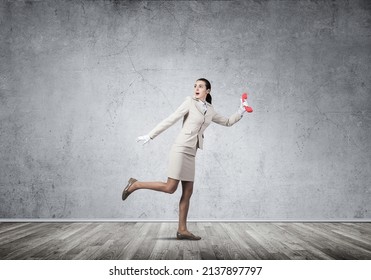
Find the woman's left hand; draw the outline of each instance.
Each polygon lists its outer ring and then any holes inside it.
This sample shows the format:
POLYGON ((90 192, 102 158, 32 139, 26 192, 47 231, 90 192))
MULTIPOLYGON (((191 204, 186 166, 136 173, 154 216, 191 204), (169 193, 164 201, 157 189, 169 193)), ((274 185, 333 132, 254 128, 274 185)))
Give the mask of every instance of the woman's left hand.
POLYGON ((240 98, 241 103, 239 108, 238 110, 238 114, 239 112, 242 116, 246 111, 245 106, 248 106, 248 104, 246 100, 244 101, 241 99, 240 98))
POLYGON ((246 110, 248 113, 252 113, 253 111, 253 109, 248 105, 247 100, 248 96, 247 93, 243 93, 242 95, 240 108, 239 109, 238 111, 242 116, 246 110))

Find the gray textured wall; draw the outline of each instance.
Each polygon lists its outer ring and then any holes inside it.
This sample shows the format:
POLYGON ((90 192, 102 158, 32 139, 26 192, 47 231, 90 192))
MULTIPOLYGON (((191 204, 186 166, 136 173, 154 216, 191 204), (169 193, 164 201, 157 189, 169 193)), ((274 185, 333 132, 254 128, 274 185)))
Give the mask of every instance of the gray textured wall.
POLYGON ((139 1, 1 1, 0 8, 0 123, 0 218, 78 218, 177 219, 177 210, 181 189, 172 195, 148 191, 137 192, 124 203, 120 199, 122 187, 131 176, 144 180, 166 180, 168 151, 181 126, 180 121, 145 148, 135 142, 136 137, 145 134, 177 107, 187 95, 191 95, 196 78, 205 77, 211 80, 215 108, 224 115, 232 114, 238 106, 240 93, 250 91, 250 103, 256 110, 229 129, 212 124, 205 133, 205 149, 198 153, 195 187, 189 219, 371 219, 371 110, 371 1, 139 1))

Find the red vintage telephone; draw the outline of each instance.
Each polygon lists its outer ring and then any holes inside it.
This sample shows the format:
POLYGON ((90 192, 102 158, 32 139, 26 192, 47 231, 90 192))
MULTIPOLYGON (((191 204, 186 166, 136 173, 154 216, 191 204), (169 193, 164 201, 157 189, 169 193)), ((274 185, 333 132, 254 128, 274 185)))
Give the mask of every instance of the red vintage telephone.
MULTIPOLYGON (((249 113, 252 113, 253 111, 252 107, 248 106, 244 106, 245 110, 249 113)), ((248 97, 247 93, 243 93, 242 96, 242 100, 243 104, 247 99, 248 97)), ((246 103, 247 105, 247 102, 246 103)))

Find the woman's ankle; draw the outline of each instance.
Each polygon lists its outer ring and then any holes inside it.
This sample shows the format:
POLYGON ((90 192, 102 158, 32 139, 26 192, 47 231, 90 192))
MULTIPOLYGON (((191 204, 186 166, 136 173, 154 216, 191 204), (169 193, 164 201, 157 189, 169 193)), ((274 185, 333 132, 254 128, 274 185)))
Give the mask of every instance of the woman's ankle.
POLYGON ((187 228, 178 228, 178 230, 176 230, 180 233, 184 233, 189 231, 188 230, 187 228))

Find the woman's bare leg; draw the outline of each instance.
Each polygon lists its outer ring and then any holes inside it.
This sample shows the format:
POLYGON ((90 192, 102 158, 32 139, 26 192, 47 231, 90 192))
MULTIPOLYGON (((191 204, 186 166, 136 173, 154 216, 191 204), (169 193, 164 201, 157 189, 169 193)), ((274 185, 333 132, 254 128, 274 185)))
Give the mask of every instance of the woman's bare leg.
POLYGON ((175 192, 178 186, 179 182, 179 180, 168 178, 167 182, 143 182, 137 181, 129 188, 129 192, 131 193, 139 189, 148 189, 152 190, 159 191, 171 194, 175 192))
POLYGON ((192 195, 193 191, 193 182, 191 181, 182 181, 182 194, 179 205, 179 217, 178 232, 182 234, 189 234, 187 227, 187 217, 190 203, 190 199, 192 195))

